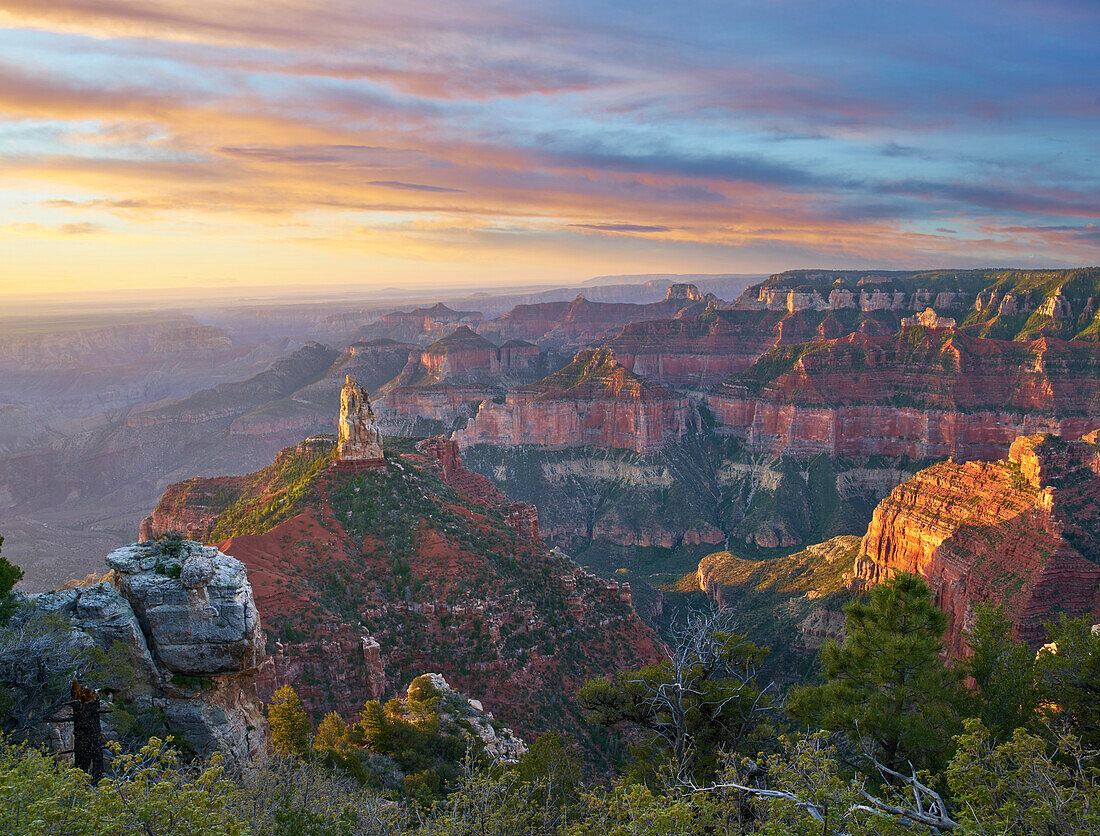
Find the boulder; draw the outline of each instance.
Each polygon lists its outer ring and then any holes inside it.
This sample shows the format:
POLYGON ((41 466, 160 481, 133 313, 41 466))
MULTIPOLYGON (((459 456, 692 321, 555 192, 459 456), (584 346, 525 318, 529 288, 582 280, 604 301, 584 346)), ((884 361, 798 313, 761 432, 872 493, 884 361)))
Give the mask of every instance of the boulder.
POLYGON ((114 583, 104 581, 91 586, 32 596, 30 603, 37 612, 62 614, 88 646, 108 650, 118 642, 126 647, 132 676, 116 688, 103 688, 105 697, 163 711, 167 726, 200 756, 220 751, 232 762, 245 765, 266 750, 268 733, 263 707, 256 693, 253 676, 265 658, 264 636, 243 563, 214 549, 193 541, 164 541, 136 543, 117 550, 107 557, 114 583))

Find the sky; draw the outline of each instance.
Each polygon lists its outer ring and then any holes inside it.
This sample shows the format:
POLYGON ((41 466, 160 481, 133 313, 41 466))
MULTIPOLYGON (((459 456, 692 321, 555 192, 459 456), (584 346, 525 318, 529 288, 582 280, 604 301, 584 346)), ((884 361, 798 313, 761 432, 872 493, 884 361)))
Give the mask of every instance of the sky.
POLYGON ((259 285, 446 286, 557 282, 610 273, 765 273, 800 267, 1068 266, 1100 263, 1100 3, 1095 0, 725 0, 721 2, 425 0, 0 0, 0 294, 259 285))

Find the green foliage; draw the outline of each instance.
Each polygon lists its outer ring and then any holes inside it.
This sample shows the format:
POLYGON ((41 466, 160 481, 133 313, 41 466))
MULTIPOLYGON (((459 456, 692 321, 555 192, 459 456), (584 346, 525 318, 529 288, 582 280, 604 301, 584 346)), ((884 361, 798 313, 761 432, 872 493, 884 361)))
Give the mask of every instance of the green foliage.
POLYGON ((359 780, 342 775, 320 765, 295 758, 276 756, 266 763, 240 774, 231 801, 233 809, 256 836, 384 836, 398 836, 406 831, 407 814, 402 807, 385 800, 376 793, 365 789, 359 780))
POLYGON ((181 559, 183 551, 183 545, 186 538, 181 532, 170 532, 161 535, 154 542, 152 551, 154 555, 181 559))
POLYGON ((145 834, 161 836, 242 836, 248 832, 246 825, 229 808, 236 788, 225 776, 218 759, 196 771, 180 768, 176 752, 154 737, 136 754, 120 754, 116 744, 108 776, 97 786, 90 785, 84 773, 36 751, 0 741, 0 831, 15 836, 119 836, 145 834))
MULTIPOLYGON (((10 619, 16 608, 16 599, 13 591, 14 587, 22 578, 24 573, 19 567, 11 563, 0 554, 0 627, 4 626, 10 619)), ((0 535, 0 548, 2 548, 4 538, 0 535)))
POLYGON ((1052 743, 1023 729, 1016 729, 1009 739, 999 744, 978 720, 967 720, 965 732, 958 738, 958 749, 946 772, 948 782, 955 796, 963 831, 968 834, 997 834, 1001 836, 1065 836, 1100 832, 1100 770, 1096 767, 1095 754, 1090 758, 1073 735, 1062 735, 1052 743))
POLYGON ((413 679, 407 691, 407 704, 409 709, 417 713, 428 714, 433 712, 441 693, 434 685, 430 676, 422 675, 413 679))
POLYGON ((568 739, 557 732, 549 732, 540 736, 512 769, 522 782, 536 787, 535 793, 539 803, 563 806, 571 801, 580 788, 582 775, 580 762, 576 752, 571 750, 568 739))
POLYGON ((1064 722, 1088 749, 1100 749, 1100 648, 1100 633, 1093 632, 1088 618, 1069 619, 1063 614, 1057 624, 1048 625, 1047 633, 1050 644, 1039 652, 1036 663, 1042 700, 1051 720, 1064 722))
POLYGON ((417 832, 418 836, 511 836, 515 834, 538 832, 539 810, 526 799, 525 787, 514 774, 480 765, 468 758, 458 776, 454 790, 443 800, 434 805, 426 823, 417 832))
POLYGON ((1035 657, 1026 644, 1011 640, 1011 626, 1003 607, 982 603, 976 608, 973 626, 966 636, 972 655, 961 661, 961 670, 975 681, 975 689, 971 696, 972 710, 996 741, 1008 740, 1015 730, 1029 725, 1034 720, 1039 698, 1035 676, 1035 657))
POLYGON ((427 677, 418 677, 417 698, 406 701, 390 700, 384 706, 373 700, 366 703, 360 713, 360 722, 351 730, 352 738, 358 740, 371 752, 384 758, 406 778, 402 790, 405 796, 429 804, 438 798, 440 792, 448 788, 457 773, 457 765, 466 754, 470 741, 457 729, 440 730, 440 718, 437 712, 440 698, 427 677))
POLYGON ((727 806, 715 802, 717 793, 694 793, 660 794, 641 784, 619 783, 607 790, 594 789, 580 798, 581 805, 575 821, 560 831, 567 836, 589 836, 596 833, 611 836, 700 836, 707 834, 742 832, 736 821, 737 805, 727 806))
POLYGON ((716 771, 720 749, 734 749, 767 736, 771 730, 766 718, 772 699, 755 684, 755 670, 768 649, 757 647, 743 635, 728 630, 727 619, 700 617, 683 629, 674 647, 661 662, 638 670, 618 672, 612 679, 590 679, 578 692, 577 699, 591 721, 607 726, 624 722, 649 732, 653 742, 666 753, 678 777, 705 780, 716 771))
POLYGON ((846 606, 846 637, 842 646, 830 641, 819 654, 826 680, 825 684, 793 688, 786 707, 794 718, 809 725, 846 732, 853 743, 870 743, 883 762, 892 769, 906 769, 910 762, 919 767, 940 765, 951 755, 951 736, 958 726, 959 674, 947 668, 942 659, 942 637, 948 617, 934 606, 930 587, 918 576, 901 573, 871 591, 868 601, 855 601, 846 606))
POLYGON ((211 527, 210 540, 215 541, 241 534, 259 534, 300 513, 308 500, 316 496, 316 479, 335 459, 336 451, 296 450, 251 476, 253 482, 243 488, 238 499, 216 518, 211 527))
POLYGON ((757 359, 738 380, 746 385, 750 392, 758 393, 782 376, 792 371, 800 360, 808 354, 821 348, 821 343, 803 343, 801 344, 776 346, 757 359))
POLYGON ((291 686, 285 685, 276 691, 272 702, 268 708, 268 721, 271 729, 273 746, 276 752, 285 755, 305 756, 309 748, 309 737, 311 730, 311 724, 302 706, 300 698, 291 686))
POLYGON ((900 826, 887 816, 874 813, 864 808, 865 800, 861 793, 865 786, 865 780, 844 767, 836 747, 829 743, 827 734, 820 732, 810 736, 785 736, 780 739, 781 749, 758 764, 747 760, 729 764, 723 780, 749 784, 759 781, 762 764, 768 787, 789 797, 759 798, 752 803, 757 817, 765 822, 760 832, 769 836, 817 836, 822 833, 844 833, 850 836, 885 836, 912 832, 908 827, 900 826), (827 823, 814 817, 810 809, 815 810, 827 823))

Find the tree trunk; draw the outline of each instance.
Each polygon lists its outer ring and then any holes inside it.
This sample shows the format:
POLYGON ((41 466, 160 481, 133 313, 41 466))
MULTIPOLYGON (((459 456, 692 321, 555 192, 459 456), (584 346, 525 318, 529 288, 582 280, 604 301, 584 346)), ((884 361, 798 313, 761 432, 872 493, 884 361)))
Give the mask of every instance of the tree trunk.
POLYGON ((100 720, 100 700, 95 690, 82 685, 74 680, 71 687, 74 737, 74 761, 76 766, 88 773, 94 784, 102 779, 104 770, 103 751, 104 742, 100 720))

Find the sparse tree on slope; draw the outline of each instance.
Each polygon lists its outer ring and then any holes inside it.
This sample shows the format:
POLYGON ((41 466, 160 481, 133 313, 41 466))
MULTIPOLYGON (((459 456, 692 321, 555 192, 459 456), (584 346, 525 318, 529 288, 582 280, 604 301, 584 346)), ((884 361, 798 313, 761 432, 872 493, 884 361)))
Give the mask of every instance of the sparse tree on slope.
POLYGON ((303 709, 300 698, 291 686, 285 685, 276 691, 272 702, 268 709, 268 717, 274 749, 281 754, 303 756, 309 751, 309 737, 311 730, 311 724, 303 709))

